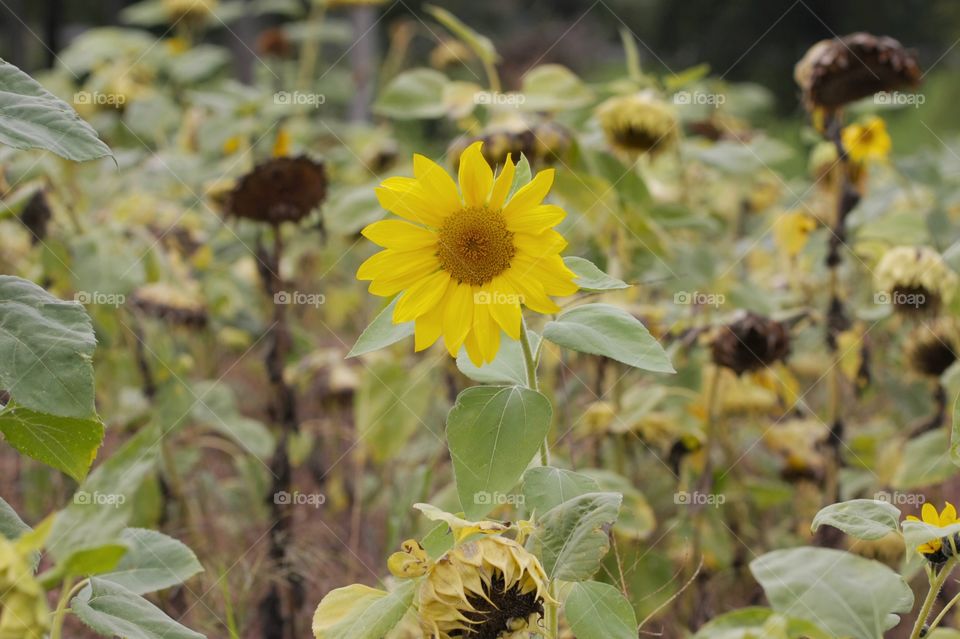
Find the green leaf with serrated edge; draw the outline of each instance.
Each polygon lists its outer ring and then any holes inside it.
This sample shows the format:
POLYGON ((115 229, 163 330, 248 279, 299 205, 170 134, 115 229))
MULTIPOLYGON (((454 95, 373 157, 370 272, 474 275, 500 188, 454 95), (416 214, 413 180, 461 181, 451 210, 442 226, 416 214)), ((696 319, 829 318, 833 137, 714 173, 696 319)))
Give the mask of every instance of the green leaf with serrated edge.
POLYGON ((823 548, 805 547, 768 553, 751 562, 750 570, 761 585, 773 609, 781 614, 807 620, 835 636, 857 639, 879 639, 900 620, 896 613, 910 612, 914 602, 913 592, 900 575, 883 564, 842 551, 823 548))
POLYGON ((572 309, 563 313, 544 327, 543 334, 544 338, 561 346, 581 352, 608 357, 628 365, 653 372, 674 373, 674 369, 667 354, 642 323, 623 309, 606 304, 587 304, 572 309))
POLYGON ((598 267, 588 260, 574 256, 563 257, 564 264, 577 275, 575 282, 582 291, 597 291, 620 290, 630 288, 630 285, 601 271, 598 267))
POLYGON ((548 574, 553 578, 568 581, 582 581, 588 579, 596 572, 609 549, 609 530, 617 520, 622 497, 619 493, 596 492, 584 494, 559 504, 541 516, 537 524, 537 529, 528 543, 528 547, 539 556, 548 574))
POLYGON ((779 615, 769 608, 755 607, 750 607, 737 610, 718 616, 707 623, 698 630, 693 639, 755 639, 768 636, 764 632, 771 620, 778 618, 786 625, 785 634, 786 639, 833 639, 832 635, 823 631, 814 624, 804 620, 779 615))
POLYGON ((73 108, 49 92, 24 72, 7 62, 0 59, 0 142, 18 149, 45 149, 73 161, 84 161, 112 155, 110 149, 99 139, 95 130, 80 118, 73 108))
POLYGON ((156 531, 137 528, 126 528, 121 535, 121 539, 129 550, 115 568, 99 577, 117 584, 136 594, 144 594, 160 590, 182 583, 203 570, 194 553, 182 542, 156 531))
POLYGON ((400 341, 414 334, 414 322, 407 322, 398 324, 394 323, 392 317, 400 296, 397 296, 380 312, 363 332, 347 356, 348 358, 366 354, 384 348, 400 341))
POLYGON ((618 589, 608 584, 591 581, 585 581, 573 584, 564 604, 564 614, 577 639, 636 639, 638 630, 636 616, 632 606, 618 589))
POLYGON ((121 531, 125 528, 134 507, 133 500, 139 486, 147 474, 155 468, 161 436, 157 427, 149 425, 140 431, 91 473, 75 492, 71 503, 57 514, 47 546, 48 551, 58 562, 67 560, 72 553, 95 545, 119 540, 121 531))
POLYGON ((535 512, 539 515, 568 500, 590 492, 598 492, 599 486, 595 480, 588 476, 564 469, 552 467, 533 467, 524 472, 522 490, 525 500, 525 505, 528 512, 535 512))
POLYGON ((820 510, 814 518, 810 529, 815 532, 821 525, 830 525, 858 539, 877 540, 899 530, 900 510, 888 502, 868 499, 857 499, 829 505, 820 510))
MULTIPOLYGON (((525 360, 520 342, 509 339, 504 339, 496 356, 493 361, 480 367, 475 366, 470 360, 466 350, 462 349, 456 360, 457 368, 465 375, 475 381, 486 384, 512 384, 525 385, 527 381, 525 360)), ((535 354, 540 342, 540 337, 532 331, 528 331, 531 349, 535 354)))
POLYGON ((195 632, 179 624, 147 600, 115 583, 94 577, 90 581, 71 602, 71 610, 82 622, 95 631, 107 637, 122 637, 126 639, 205 639, 204 635, 195 632))
POLYGON ((418 580, 407 580, 399 585, 395 590, 388 592, 357 584, 331 591, 322 600, 315 611, 312 628, 316 639, 381 639, 394 628, 411 607, 418 580))
POLYGON ((445 114, 447 108, 443 98, 444 90, 448 83, 446 76, 436 70, 425 68, 416 68, 401 73, 392 79, 382 91, 373 108, 376 113, 401 120, 439 118, 445 114))
POLYGON ((0 497, 0 535, 9 540, 14 540, 24 533, 29 531, 30 527, 23 521, 13 508, 4 500, 0 497))
POLYGON ((91 419, 78 419, 34 412, 25 408, 14 406, 0 412, 0 430, 8 443, 20 452, 41 462, 62 471, 77 481, 82 481, 90 467, 104 436, 104 427, 100 421, 91 419))
POLYGON ((447 419, 447 439, 452 459, 458 495, 466 517, 471 520, 486 515, 500 500, 518 496, 510 494, 542 444, 550 426, 552 410, 549 400, 538 392, 521 386, 475 386, 461 392, 447 419))
POLYGON ((95 419, 92 356, 97 343, 89 316, 79 303, 59 300, 32 282, 11 276, 0 275, 0 387, 8 392, 16 404, 37 412, 83 419, 95 419))

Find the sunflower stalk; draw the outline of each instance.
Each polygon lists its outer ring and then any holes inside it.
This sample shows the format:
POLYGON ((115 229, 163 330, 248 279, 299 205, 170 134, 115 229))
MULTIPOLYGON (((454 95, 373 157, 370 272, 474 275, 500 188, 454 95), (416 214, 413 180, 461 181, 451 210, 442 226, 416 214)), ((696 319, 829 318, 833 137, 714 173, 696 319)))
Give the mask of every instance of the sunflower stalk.
POLYGON ((949 604, 934 621, 934 624, 928 627, 926 623, 935 601, 948 578, 956 566, 957 562, 956 558, 950 558, 938 572, 932 570, 928 573, 930 582, 930 587, 922 605, 909 639, 920 639, 924 634, 924 628, 929 634, 941 619, 945 611, 949 609, 949 604))

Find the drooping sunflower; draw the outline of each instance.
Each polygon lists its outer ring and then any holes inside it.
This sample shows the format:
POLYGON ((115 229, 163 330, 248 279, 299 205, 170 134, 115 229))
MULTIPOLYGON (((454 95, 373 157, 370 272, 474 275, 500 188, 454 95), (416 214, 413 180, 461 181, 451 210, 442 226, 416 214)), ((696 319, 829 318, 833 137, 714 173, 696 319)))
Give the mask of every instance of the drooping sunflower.
MULTIPOLYGON (((960 522, 958 518, 956 508, 950 502, 946 502, 943 510, 939 513, 933 504, 926 502, 923 506, 921 512, 922 519, 912 515, 906 518, 910 521, 919 521, 940 528, 944 528, 960 522)), ((947 560, 954 552, 950 542, 957 543, 945 537, 931 540, 917 547, 917 551, 932 563, 939 564, 947 560), (946 547, 944 541, 948 542, 946 547)))
POLYGON ((646 91, 635 94, 611 97, 601 104, 595 112, 609 144, 614 148, 629 154, 638 154, 645 153, 654 157, 676 145, 679 135, 679 121, 673 109, 651 92, 646 91))
POLYGON ((936 313, 943 303, 950 301, 957 289, 960 278, 949 266, 935 249, 925 246, 900 246, 888 250, 879 261, 874 273, 875 288, 882 293, 880 300, 892 304, 895 310, 903 314, 911 315, 936 313))
POLYGON ((550 314, 560 310, 550 296, 565 296, 576 292, 575 275, 559 257, 567 242, 554 228, 566 216, 562 207, 542 203, 553 183, 554 170, 544 170, 510 196, 516 166, 509 157, 497 177, 482 155, 482 142, 476 142, 464 151, 459 162, 459 188, 443 168, 420 154, 414 156, 414 177, 391 177, 375 190, 382 207, 404 219, 385 219, 367 226, 361 234, 385 249, 365 261, 358 270, 357 279, 370 281, 369 292, 387 297, 402 293, 392 316, 394 323, 415 322, 415 350, 425 350, 442 336, 448 352, 455 357, 463 346, 476 365, 492 361, 498 352, 502 331, 513 340, 521 337, 521 305, 535 312, 550 314))
POLYGON ((745 372, 760 370, 786 358, 790 351, 790 336, 786 324, 749 312, 742 317, 720 328, 712 343, 712 354, 714 363, 730 369, 739 376, 745 372))

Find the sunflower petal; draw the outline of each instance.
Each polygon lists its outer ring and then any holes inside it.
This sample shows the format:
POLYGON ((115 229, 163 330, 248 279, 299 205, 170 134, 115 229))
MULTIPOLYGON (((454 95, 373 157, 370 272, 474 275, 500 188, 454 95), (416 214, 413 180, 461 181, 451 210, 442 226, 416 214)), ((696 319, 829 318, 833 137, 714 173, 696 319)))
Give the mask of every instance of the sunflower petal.
POLYGON ((514 267, 524 279, 533 279, 541 284, 545 293, 552 296, 565 296, 574 294, 579 288, 574 282, 576 275, 566 267, 561 258, 557 254, 538 258, 531 258, 523 255, 514 259, 514 267))
POLYGON ((515 301, 519 296, 504 278, 498 276, 488 287, 489 294, 493 302, 490 306, 490 314, 504 332, 513 340, 519 340, 521 327, 521 311, 519 302, 515 301))
POLYGON ((362 263, 357 272, 357 279, 361 280, 388 279, 395 279, 419 270, 430 264, 435 268, 439 268, 439 263, 434 252, 427 250, 399 251, 392 249, 387 249, 374 254, 362 263))
POLYGON ((953 504, 947 501, 945 506, 939 517, 940 525, 941 527, 945 527, 957 522, 957 511, 953 504))
POLYGON ((558 254, 567 247, 567 242, 561 234, 554 230, 549 229, 537 234, 527 233, 515 233, 513 239, 514 245, 519 252, 535 257, 541 257, 553 254, 558 254))
POLYGON ((443 333, 446 346, 451 356, 456 357, 472 326, 474 313, 474 304, 473 287, 468 284, 451 282, 445 303, 443 322, 443 333))
POLYGON ((431 261, 419 265, 416 269, 408 271, 393 277, 378 277, 371 282, 368 289, 371 294, 387 297, 392 296, 401 291, 411 287, 423 278, 435 272, 439 269, 439 263, 431 261))
POLYGON ((443 304, 438 304, 415 320, 415 351, 420 352, 433 345, 439 338, 442 332, 443 304))
POLYGON ((546 295, 541 284, 535 280, 526 278, 520 273, 513 269, 503 274, 512 287, 516 290, 522 300, 523 305, 536 312, 547 314, 551 314, 559 312, 560 308, 546 295))
POLYGON ((423 155, 415 154, 413 160, 414 174, 421 184, 425 191, 429 193, 436 202, 438 208, 443 214, 447 215, 462 208, 462 203, 456 184, 451 176, 438 164, 423 155))
POLYGON ((508 153, 505 163, 498 176, 496 177, 490 199, 489 206, 492 210, 498 210, 503 208, 512 185, 514 179, 516 167, 512 159, 511 154, 508 153))
POLYGON ((500 338, 500 328, 491 315, 492 300, 490 303, 476 304, 474 308, 474 324, 472 334, 478 342, 483 362, 492 362, 496 355, 499 348, 500 338))
POLYGON ((396 324, 414 320, 427 312, 437 305, 443 299, 450 281, 449 274, 444 271, 440 271, 421 280, 405 292, 394 310, 393 319, 396 324))
POLYGON ((509 224, 511 218, 537 206, 541 204, 552 186, 555 173, 554 169, 546 169, 537 173, 531 181, 518 190, 503 209, 503 213, 509 224))
POLYGON ((468 335, 464 342, 465 349, 471 361, 475 366, 479 367, 484 364, 484 359, 481 347, 475 331, 471 331, 468 335))
POLYGON ((424 248, 435 245, 437 241, 437 235, 428 229, 395 219, 387 219, 372 223, 363 229, 361 234, 380 246, 401 250, 410 250, 424 248))
POLYGON ((939 515, 935 506, 929 502, 924 502, 921 512, 923 522, 937 526, 939 526, 939 515))
POLYGON ((541 204, 514 214, 513 217, 507 217, 507 228, 516 233, 525 233, 538 234, 557 225, 566 217, 566 213, 561 207, 554 205, 545 205, 541 204))
POLYGON ((493 171, 481 153, 482 141, 477 141, 469 146, 461 155, 459 169, 459 180, 464 202, 467 207, 477 207, 484 206, 487 202, 493 186, 493 171))
POLYGON ((375 193, 381 206, 388 211, 410 221, 429 226, 436 227, 442 224, 444 217, 434 204, 425 196, 421 187, 414 181, 415 185, 401 188, 381 186, 375 189, 375 193))

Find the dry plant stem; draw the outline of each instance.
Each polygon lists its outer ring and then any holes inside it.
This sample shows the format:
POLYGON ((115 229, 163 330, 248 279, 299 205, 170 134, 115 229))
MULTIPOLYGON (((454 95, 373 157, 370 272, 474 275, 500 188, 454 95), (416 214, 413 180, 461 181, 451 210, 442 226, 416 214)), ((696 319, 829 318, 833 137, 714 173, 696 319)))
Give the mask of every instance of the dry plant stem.
MULTIPOLYGON (((956 558, 951 558, 931 580, 929 591, 923 603, 912 631, 909 639, 919 639, 935 601, 947 579, 957 564, 956 558)), ((929 629, 931 632, 940 618, 940 616, 929 629)))
POLYGON ((261 257, 264 266, 260 269, 268 300, 272 305, 273 313, 270 331, 271 339, 265 362, 272 393, 270 413, 281 432, 270 466, 274 479, 267 499, 275 525, 271 530, 269 555, 280 575, 271 585, 267 594, 260 604, 261 613, 265 619, 265 639, 294 639, 300 636, 297 631, 298 608, 304 597, 304 588, 301 580, 290 560, 287 549, 292 543, 292 514, 288 504, 279 504, 275 496, 282 492, 292 492, 292 471, 288 453, 288 445, 291 436, 297 429, 295 396, 283 378, 284 365, 289 349, 289 329, 287 317, 287 305, 273 302, 283 285, 280 273, 283 250, 282 232, 278 224, 272 228, 274 243, 272 255, 261 257))
MULTIPOLYGON (((705 441, 704 445, 705 459, 703 473, 697 483, 691 509, 693 544, 693 558, 700 563, 695 573, 699 573, 703 563, 702 550, 702 530, 704 522, 703 512, 706 502, 706 496, 712 493, 713 487, 713 454, 716 440, 715 415, 717 400, 719 396, 719 388, 722 369, 718 366, 713 368, 714 374, 708 384, 705 399, 705 441)), ((706 596, 704 580, 698 579, 693 591, 695 609, 701 608, 700 602, 704 600, 706 596)))

